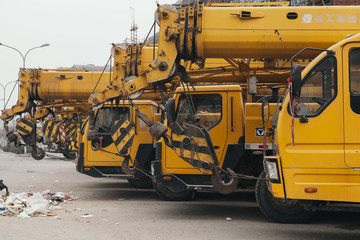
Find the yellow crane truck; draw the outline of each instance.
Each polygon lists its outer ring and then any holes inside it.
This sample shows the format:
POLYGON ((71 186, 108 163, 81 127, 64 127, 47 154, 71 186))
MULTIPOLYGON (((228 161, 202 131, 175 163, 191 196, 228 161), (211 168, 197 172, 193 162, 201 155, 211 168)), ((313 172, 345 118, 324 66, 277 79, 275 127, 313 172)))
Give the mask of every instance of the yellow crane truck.
POLYGON ((148 132, 148 127, 141 119, 136 116, 136 111, 138 110, 150 116, 152 121, 158 121, 160 116, 158 103, 150 100, 136 100, 132 102, 126 101, 116 104, 107 103, 99 109, 94 110, 94 120, 92 127, 87 120, 82 127, 79 134, 78 141, 79 145, 78 156, 75 161, 76 165, 76 170, 81 173, 94 177, 113 177, 127 179, 129 183, 136 187, 147 188, 152 186, 150 175, 150 163, 155 159, 154 140, 148 132), (90 139, 86 136, 91 129, 97 132, 97 136, 90 139), (122 124, 119 132, 114 132, 113 127, 122 124), (131 129, 128 134, 122 134, 121 130, 131 129))
MULTIPOLYGON (((94 109, 94 126, 90 127, 88 122, 82 127, 78 141, 80 144, 79 153, 76 163, 76 169, 81 173, 95 177, 114 177, 127 179, 133 185, 137 187, 147 187, 152 186, 150 175, 150 163, 155 160, 155 155, 154 140, 148 132, 148 126, 137 116, 136 111, 143 113, 148 116, 152 122, 158 121, 161 117, 161 111, 158 103, 161 99, 160 93, 149 90, 140 96, 148 101, 141 100, 129 101, 114 103, 107 103, 99 109, 94 109), (130 128, 132 132, 129 137, 116 135, 114 130, 116 123, 121 117, 123 121, 128 121, 133 124, 134 128, 130 128), (127 140, 123 142, 118 140, 119 137, 127 140), (89 131, 92 136, 88 138, 89 131)), ((241 97, 240 84, 245 86, 247 72, 243 73, 238 68, 233 66, 227 61, 223 59, 208 59, 204 68, 194 70, 192 64, 186 64, 190 78, 197 84, 216 83, 220 78, 222 83, 226 82, 233 83, 237 82, 238 85, 232 86, 241 97)), ((285 83, 285 76, 289 75, 289 61, 279 60, 277 63, 276 74, 274 74, 275 68, 271 70, 274 78, 269 78, 270 73, 263 71, 271 69, 264 67, 264 62, 260 60, 254 60, 249 63, 250 70, 257 71, 259 92, 263 94, 261 84, 277 84, 281 84, 280 75, 285 83)), ((180 161, 184 163, 177 155, 169 157, 170 161, 180 161)), ((259 112, 257 121, 259 126, 261 125, 261 115, 259 112)), ((127 49, 127 52, 138 52, 136 51, 129 51, 129 48, 137 47, 139 51, 141 46, 132 46, 127 49)), ((206 90, 205 86, 196 87, 197 91, 200 89, 206 90)), ((176 80, 171 84, 177 86, 176 80)), ((141 68, 141 63, 138 63, 138 67, 141 68)), ((164 161, 169 158, 163 157, 164 161)), ((168 91, 173 87, 169 86, 168 91)), ((260 110, 260 105, 256 108, 260 110)), ((143 55, 149 54, 145 52, 143 55)), ((129 54, 127 58, 131 58, 129 54)), ((204 124, 208 124, 206 120, 204 124)))
MULTIPOLYGON (((324 208, 329 209, 358 210, 360 195, 360 164, 359 157, 360 151, 359 126, 355 124, 360 118, 360 110, 359 106, 360 92, 360 35, 357 34, 342 41, 327 49, 315 49, 322 52, 302 73, 297 64, 293 67, 291 78, 291 87, 281 107, 275 127, 275 146, 273 154, 265 157, 264 162, 266 177, 270 181, 257 183, 256 194, 260 208, 267 217, 276 222, 301 222, 309 219, 315 210, 324 208)), ((357 16, 345 15, 346 21, 360 21, 357 16)), ((304 49, 308 51, 314 51, 314 49, 304 49)))
MULTIPOLYGON (((42 120, 50 114, 54 114, 56 108, 63 108, 60 112, 63 117, 66 115, 75 117, 78 121, 77 115, 82 112, 87 114, 90 109, 87 103, 87 99, 91 92, 97 89, 105 89, 109 82, 110 73, 101 73, 89 72, 84 69, 21 69, 19 74, 20 76, 20 93, 18 103, 10 109, 5 109, 0 117, 4 122, 8 140, 19 144, 17 135, 18 133, 26 145, 33 147, 32 156, 38 160, 42 159, 45 155, 44 150, 36 145, 38 141, 41 141, 40 136, 37 137, 37 121, 42 120), (24 113, 28 114, 17 120, 16 133, 9 131, 6 124, 16 116, 24 113), (72 109, 69 113, 69 109, 65 111, 63 107, 69 107, 72 109)), ((52 122, 44 125, 43 133, 54 142, 60 143, 58 123, 52 122)), ((64 137, 71 140, 71 134, 64 137)), ((69 133, 74 133, 72 129, 69 133)), ((74 127, 68 125, 71 129, 74 127)), ((67 119, 73 121, 74 119, 67 119)))
MULTIPOLYGON (((95 92, 102 91, 112 84, 112 72, 89 72, 85 69, 20 69, 20 93, 18 103, 10 109, 5 109, 2 113, 0 117, 5 123, 5 127, 7 130, 7 123, 17 115, 28 113, 28 117, 19 118, 17 125, 17 132, 21 137, 26 145, 34 146, 32 154, 35 159, 43 159, 45 152, 36 145, 36 121, 43 119, 51 113, 54 114, 57 108, 62 108, 59 113, 63 119, 64 114, 68 116, 60 121, 52 121, 48 124, 44 124, 43 132, 51 142, 56 142, 65 147, 69 144, 70 140, 74 138, 74 125, 80 125, 80 115, 84 114, 88 115, 90 108, 87 103, 90 94, 95 92), (65 133, 70 133, 70 135, 65 135, 66 144, 65 145, 60 141, 61 131, 63 127, 65 133), (65 111, 64 112, 64 108, 69 108, 65 111), (66 124, 61 127, 60 124, 66 124)), ((146 69, 152 61, 152 52, 156 45, 147 46, 143 44, 142 49, 146 53, 147 59, 139 57, 133 67, 137 72, 137 64, 142 64, 146 69)), ((10 141, 19 144, 18 139, 15 133, 8 130, 7 136, 10 141)), ((132 52, 136 48, 129 48, 126 54, 130 55, 137 55, 136 51, 132 52)), ((122 44, 116 44, 116 48, 126 49, 122 44)))
MULTIPOLYGON (((115 78, 112 84, 104 91, 90 97, 89 101, 94 107, 110 99, 122 98, 131 99, 138 98, 147 87, 159 87, 160 91, 164 91, 166 84, 172 81, 179 72, 187 96, 190 96, 191 83, 184 68, 181 64, 181 60, 189 60, 202 66, 207 58, 223 57, 234 63, 231 58, 264 58, 266 64, 274 64, 274 59, 289 58, 294 54, 305 47, 312 46, 318 48, 326 48, 352 34, 357 33, 359 29, 358 22, 353 20, 360 8, 352 6, 346 7, 245 7, 233 4, 205 6, 198 3, 181 6, 180 13, 170 6, 157 6, 156 19, 160 25, 158 49, 156 58, 148 70, 131 75, 125 62, 123 56, 127 53, 119 48, 115 50, 115 62, 114 66, 118 66, 114 71, 115 78)), ((164 141, 178 153, 180 157, 192 166, 203 172, 211 172, 217 181, 217 185, 227 189, 226 183, 219 177, 220 172, 225 173, 232 179, 229 183, 238 177, 231 169, 223 170, 219 167, 219 161, 213 144, 208 131, 198 123, 199 118, 196 114, 191 97, 186 97, 188 104, 192 107, 190 116, 183 125, 176 122, 175 102, 166 105, 166 111, 170 132, 167 137, 168 128, 160 123, 151 123, 150 132, 156 140, 164 136, 164 141), (204 154, 201 158, 197 157, 200 150, 204 154), (178 146, 174 147, 174 142, 181 142, 178 146)), ((315 52, 307 52, 302 58, 314 57, 315 52)), ((243 64, 234 62, 242 70, 243 64)))

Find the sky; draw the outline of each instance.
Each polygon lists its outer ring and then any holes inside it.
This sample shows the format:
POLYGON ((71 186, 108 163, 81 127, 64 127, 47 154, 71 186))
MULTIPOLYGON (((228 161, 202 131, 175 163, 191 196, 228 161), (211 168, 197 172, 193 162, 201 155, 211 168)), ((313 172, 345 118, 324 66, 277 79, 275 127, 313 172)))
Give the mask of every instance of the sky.
MULTIPOLYGON (((47 43, 51 46, 31 50, 26 58, 26 68, 49 68, 70 67, 76 64, 85 64, 105 65, 110 54, 111 43, 119 43, 130 37, 130 28, 132 21, 131 8, 134 8, 135 21, 138 26, 138 39, 144 39, 151 27, 154 20, 154 13, 156 9, 156 0, 103 0, 99 1, 91 0, 63 0, 59 1, 49 0, 0 0, 0 43, 14 47, 24 54, 30 49, 47 43)), ((0 46, 0 83, 4 86, 8 83, 6 90, 6 99, 10 94, 14 83, 9 82, 17 80, 19 69, 23 63, 21 55, 14 50, 0 46)), ((15 104, 17 100, 17 93, 9 100, 8 108, 15 104)), ((0 107, 2 110, 4 94, 0 85, 0 107)), ((159 4, 171 3, 175 0, 158 0, 159 4)))

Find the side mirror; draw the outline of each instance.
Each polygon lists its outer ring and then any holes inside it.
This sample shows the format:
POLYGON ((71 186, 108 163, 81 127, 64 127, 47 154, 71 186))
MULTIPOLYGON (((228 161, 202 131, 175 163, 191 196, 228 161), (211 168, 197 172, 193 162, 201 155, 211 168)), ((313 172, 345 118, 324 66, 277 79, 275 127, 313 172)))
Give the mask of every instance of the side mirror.
POLYGON ((94 110, 90 110, 89 115, 89 128, 90 130, 94 130, 95 128, 95 115, 94 110))
POLYGON ((293 90, 293 98, 296 99, 300 97, 301 93, 301 68, 300 64, 297 64, 293 66, 291 73, 292 82, 293 90))
POLYGON ((262 103, 262 118, 263 122, 267 122, 269 121, 270 111, 269 106, 269 102, 266 100, 265 99, 262 103))
POLYGON ((167 119, 170 124, 174 123, 176 120, 175 103, 175 99, 171 98, 167 100, 166 105, 166 109, 167 119))

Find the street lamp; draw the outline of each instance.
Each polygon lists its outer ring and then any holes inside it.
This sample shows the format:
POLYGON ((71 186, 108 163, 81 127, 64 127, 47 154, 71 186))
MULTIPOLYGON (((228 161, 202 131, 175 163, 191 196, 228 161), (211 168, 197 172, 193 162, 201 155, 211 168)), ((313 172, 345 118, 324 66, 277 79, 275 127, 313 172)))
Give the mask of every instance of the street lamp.
POLYGON ((14 50, 18 52, 21 56, 23 60, 23 68, 25 68, 25 61, 27 56, 29 52, 35 49, 49 46, 51 45, 47 43, 40 45, 42 46, 37 46, 32 48, 27 51, 25 55, 24 55, 17 49, 13 47, 0 43, 0 46, 3 46, 14 50))
MULTIPOLYGON (((23 60, 23 68, 25 68, 25 61, 27 56, 29 52, 35 49, 45 47, 50 46, 50 44, 46 43, 39 46, 34 47, 28 50, 24 56, 18 49, 17 49, 13 47, 0 43, 0 46, 3 46, 14 50, 18 52, 21 56, 23 60)), ((18 98, 20 94, 20 92, 19 94, 20 90, 20 79, 17 81, 19 85, 18 90, 18 98)), ((4 104, 5 106, 5 101, 4 104)))
POLYGON ((6 94, 6 88, 8 85, 8 84, 19 81, 17 80, 13 80, 15 81, 11 81, 6 84, 5 83, 5 87, 4 85, 0 83, 0 85, 3 89, 3 93, 4 97, 3 95, 4 104, 4 108, 2 109, 5 109, 6 105, 6 97, 5 92, 6 94))

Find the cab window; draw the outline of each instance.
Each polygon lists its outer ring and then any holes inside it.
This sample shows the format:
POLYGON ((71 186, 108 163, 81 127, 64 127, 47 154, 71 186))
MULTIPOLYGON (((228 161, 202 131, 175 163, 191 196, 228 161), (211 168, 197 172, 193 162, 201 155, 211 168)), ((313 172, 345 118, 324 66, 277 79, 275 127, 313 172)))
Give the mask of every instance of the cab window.
POLYGON ((96 130, 100 132, 106 132, 111 131, 111 129, 115 124, 119 120, 123 121, 125 120, 129 120, 130 116, 130 113, 129 108, 125 107, 112 107, 114 108, 108 107, 104 107, 100 109, 99 109, 96 116, 95 123, 95 130, 96 130))
POLYGON ((297 116, 313 117, 319 115, 326 107, 335 98, 337 90, 336 69, 336 60, 334 56, 329 56, 324 59, 307 74, 302 82, 301 90, 301 94, 300 98, 294 100, 296 101, 294 106, 294 110, 297 116))
MULTIPOLYGON (((222 98, 220 94, 192 94, 192 99, 194 103, 196 114, 200 119, 199 123, 208 130, 212 129, 215 126, 221 121, 222 117, 222 98)), ((186 97, 183 93, 180 97, 177 109, 177 114, 176 121, 180 124, 186 123, 186 122, 190 121, 192 112, 186 97)))
POLYGON ((355 49, 349 52, 349 71, 350 91, 350 103, 352 111, 358 114, 360 114, 360 49, 355 49))

